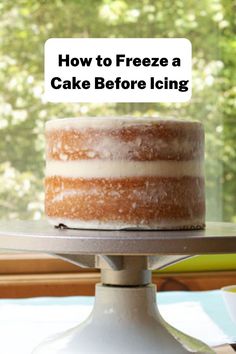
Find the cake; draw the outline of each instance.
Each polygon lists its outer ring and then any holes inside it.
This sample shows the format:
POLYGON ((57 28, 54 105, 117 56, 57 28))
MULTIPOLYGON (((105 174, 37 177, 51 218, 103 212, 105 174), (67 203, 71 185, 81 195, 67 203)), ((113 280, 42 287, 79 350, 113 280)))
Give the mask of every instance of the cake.
POLYGON ((46 167, 45 190, 45 209, 47 217, 50 223, 56 226, 64 225, 69 228, 113 229, 199 229, 204 228, 205 220, 204 169, 204 130, 201 123, 192 121, 168 120, 153 118, 91 118, 67 118, 48 121, 46 125, 46 167))

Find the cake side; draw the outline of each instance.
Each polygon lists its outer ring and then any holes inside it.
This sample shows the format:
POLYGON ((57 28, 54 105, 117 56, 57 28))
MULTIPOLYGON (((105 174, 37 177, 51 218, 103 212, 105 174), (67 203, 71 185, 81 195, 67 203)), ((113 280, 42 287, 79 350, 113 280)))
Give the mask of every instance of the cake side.
POLYGON ((204 132, 201 123, 175 121, 145 120, 137 124, 136 120, 126 122, 122 119, 117 119, 114 127, 89 124, 89 119, 82 123, 77 118, 72 122, 58 122, 47 125, 46 133, 47 141, 47 155, 45 189, 45 210, 50 221, 55 225, 64 224, 69 227, 117 229, 128 228, 155 229, 192 229, 204 227, 205 219, 204 173, 203 167, 204 151, 204 132))

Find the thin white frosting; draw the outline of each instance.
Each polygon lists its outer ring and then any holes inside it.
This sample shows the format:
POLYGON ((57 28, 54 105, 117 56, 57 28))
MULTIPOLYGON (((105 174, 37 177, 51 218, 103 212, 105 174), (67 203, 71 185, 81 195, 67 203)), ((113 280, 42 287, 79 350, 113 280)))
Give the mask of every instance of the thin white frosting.
POLYGON ((138 223, 133 224, 119 221, 114 221, 106 222, 98 220, 91 220, 87 221, 76 219, 63 218, 59 217, 60 218, 46 217, 50 224, 57 226, 61 223, 69 228, 86 229, 111 229, 115 230, 128 229, 138 229, 143 230, 164 229, 168 230, 169 229, 176 229, 181 228, 179 229, 190 228, 195 228, 199 226, 204 226, 204 219, 194 218, 187 220, 177 220, 173 218, 171 219, 162 219, 161 221, 151 222, 145 223, 145 220, 142 220, 138 223))
POLYGON ((166 161, 162 160, 150 161, 106 160, 92 159, 94 160, 82 160, 68 161, 48 160, 46 163, 46 177, 59 176, 67 178, 116 178, 135 177, 150 176, 165 177, 200 176, 204 176, 203 164, 199 161, 195 160, 191 161, 174 161, 170 160, 166 161))
POLYGON ((120 128, 124 126, 127 126, 139 124, 144 125, 150 125, 160 123, 172 123, 176 125, 183 124, 189 125, 194 124, 194 126, 201 126, 201 123, 194 121, 186 121, 178 119, 161 119, 157 117, 82 117, 80 118, 66 118, 56 119, 46 122, 46 131, 58 129, 66 129, 64 130, 87 128, 120 128))

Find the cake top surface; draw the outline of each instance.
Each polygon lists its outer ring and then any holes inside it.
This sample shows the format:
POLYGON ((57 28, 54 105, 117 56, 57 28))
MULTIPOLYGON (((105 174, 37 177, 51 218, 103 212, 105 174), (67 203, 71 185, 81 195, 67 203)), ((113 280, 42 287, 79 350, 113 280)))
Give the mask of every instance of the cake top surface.
POLYGON ((149 125, 172 126, 178 126, 193 127, 194 129, 203 127, 199 121, 189 120, 184 120, 171 118, 165 119, 157 117, 117 117, 92 117, 70 118, 64 118, 54 119, 46 122, 46 130, 61 129, 91 128, 120 128, 128 126, 141 125, 149 125))

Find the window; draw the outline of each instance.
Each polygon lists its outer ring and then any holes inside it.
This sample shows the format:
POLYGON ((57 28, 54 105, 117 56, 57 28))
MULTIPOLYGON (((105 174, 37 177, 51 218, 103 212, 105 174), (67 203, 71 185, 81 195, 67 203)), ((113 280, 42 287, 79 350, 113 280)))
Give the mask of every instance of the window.
POLYGON ((111 115, 156 116, 198 119, 204 123, 206 131, 206 166, 207 216, 208 220, 236 220, 236 151, 235 147, 236 135, 235 119, 236 115, 235 44, 235 2, 223 0, 175 1, 167 0, 133 1, 117 0, 89 1, 62 0, 44 1, 8 0, 0 3, 1 15, 0 28, 2 41, 1 43, 0 80, 1 87, 0 100, 0 218, 42 219, 43 215, 44 139, 44 122, 50 119, 68 116, 92 116, 111 115), (51 104, 43 101, 43 43, 50 37, 185 37, 191 40, 193 47, 193 93, 191 102, 183 104, 138 103, 128 104, 51 104))

